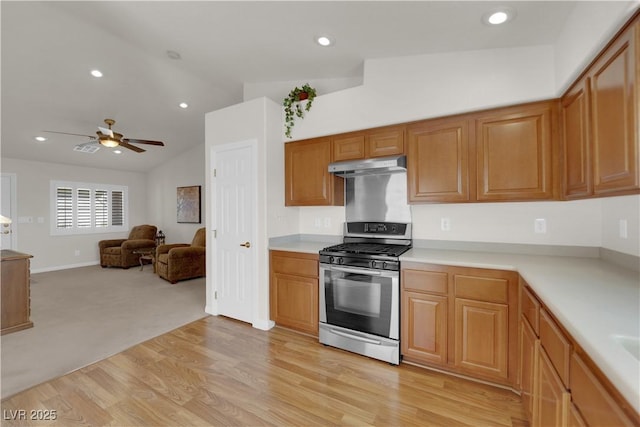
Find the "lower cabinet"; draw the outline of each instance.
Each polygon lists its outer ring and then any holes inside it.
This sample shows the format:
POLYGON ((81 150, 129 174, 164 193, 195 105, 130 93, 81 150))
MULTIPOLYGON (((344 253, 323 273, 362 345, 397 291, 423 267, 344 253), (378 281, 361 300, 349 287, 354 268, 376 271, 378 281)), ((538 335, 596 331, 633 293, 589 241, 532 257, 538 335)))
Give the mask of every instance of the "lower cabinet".
POLYGON ((538 385, 538 394, 537 403, 533 417, 533 425, 542 427, 553 426, 566 426, 570 396, 555 369, 553 364, 547 355, 544 349, 540 348, 538 352, 538 373, 537 377, 538 385))
POLYGON ((318 254, 278 251, 270 251, 270 318, 278 325, 313 335, 318 336, 318 254))
POLYGON ((522 280, 521 295, 522 316, 520 323, 520 386, 524 408, 533 427, 631 426, 640 424, 640 418, 617 393, 612 385, 603 383, 598 377, 598 369, 595 365, 591 366, 580 356, 574 341, 569 337, 528 287, 522 280), (539 336, 530 322, 539 319, 539 336))
POLYGON ((518 313, 517 298, 518 289, 517 274, 513 272, 483 269, 456 267, 417 263, 402 263, 402 321, 401 338, 402 352, 404 360, 429 367, 433 367, 500 384, 515 386, 517 378, 517 317, 518 313))

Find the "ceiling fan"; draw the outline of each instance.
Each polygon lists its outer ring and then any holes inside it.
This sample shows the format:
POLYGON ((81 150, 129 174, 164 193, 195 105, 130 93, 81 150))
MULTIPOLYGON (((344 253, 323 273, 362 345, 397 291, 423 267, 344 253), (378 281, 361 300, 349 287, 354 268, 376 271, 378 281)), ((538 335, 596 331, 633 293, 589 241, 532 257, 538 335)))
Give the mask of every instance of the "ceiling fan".
POLYGON ((159 146, 164 146, 164 143, 160 141, 145 140, 139 139, 123 138, 123 135, 112 130, 112 125, 116 124, 114 119, 105 119, 104 121, 108 128, 98 126, 97 136, 79 134, 53 131, 44 131, 44 132, 86 137, 90 138, 90 141, 79 145, 83 146, 98 143, 106 147, 112 148, 119 146, 132 150, 139 153, 146 151, 146 150, 130 144, 143 144, 159 146))

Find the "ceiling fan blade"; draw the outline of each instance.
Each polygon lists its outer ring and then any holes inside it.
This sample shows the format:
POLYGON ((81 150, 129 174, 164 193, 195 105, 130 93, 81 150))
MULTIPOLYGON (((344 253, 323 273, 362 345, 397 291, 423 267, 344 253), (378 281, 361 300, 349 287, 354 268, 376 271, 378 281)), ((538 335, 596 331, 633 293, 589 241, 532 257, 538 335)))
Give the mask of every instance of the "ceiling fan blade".
POLYGON ((107 128, 105 128, 98 126, 99 131, 103 134, 106 135, 107 135, 112 138, 114 137, 114 134, 112 130, 107 128))
POLYGON ((77 136, 79 136, 91 138, 95 138, 95 136, 89 135, 72 133, 62 132, 53 131, 43 130, 42 132, 52 133, 59 134, 77 136))
POLYGON ((160 146, 164 146, 164 143, 160 141, 143 140, 137 139, 132 139, 126 138, 121 141, 128 143, 133 143, 144 144, 160 146))
POLYGON ((122 147, 127 148, 134 151, 139 153, 147 151, 143 149, 132 145, 131 145, 124 141, 121 141, 119 145, 122 147))

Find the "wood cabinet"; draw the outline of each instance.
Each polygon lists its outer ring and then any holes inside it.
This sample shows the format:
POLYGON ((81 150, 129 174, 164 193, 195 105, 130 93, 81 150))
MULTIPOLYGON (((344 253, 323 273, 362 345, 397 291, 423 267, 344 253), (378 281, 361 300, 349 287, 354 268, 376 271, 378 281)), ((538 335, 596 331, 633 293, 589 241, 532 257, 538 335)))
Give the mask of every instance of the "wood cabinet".
POLYGON ((332 139, 333 149, 333 161, 339 161, 363 159, 365 158, 365 137, 364 132, 359 132, 354 134, 341 135, 337 136, 332 139))
POLYGON ((407 154, 407 162, 408 198, 409 202, 466 202, 470 200, 469 163, 469 141, 468 120, 462 119, 455 120, 429 120, 410 125, 407 130, 408 147, 407 154))
POLYGON ((407 126, 408 200, 413 203, 434 202, 515 201, 522 200, 550 200, 558 197, 556 180, 558 151, 556 124, 557 105, 555 101, 544 101, 413 123, 407 126))
POLYGON ((515 385, 517 378, 517 312, 517 274, 510 272, 416 263, 403 263, 401 280, 402 286, 402 322, 401 337, 402 353, 405 360, 431 367, 439 368, 476 378, 506 385, 515 385))
POLYGON ((386 157, 386 156, 401 155, 405 153, 404 140, 405 130, 405 126, 391 126, 381 128, 371 129, 365 133, 366 142, 365 149, 365 158, 386 157))
POLYGON ((405 154, 404 142, 405 126, 390 126, 343 134, 332 136, 333 152, 333 161, 353 160, 400 155, 405 154))
POLYGON ((625 414, 618 403, 613 399, 611 394, 603 385, 581 357, 574 353, 571 359, 571 369, 570 384, 572 399, 577 409, 588 425, 597 426, 632 426, 638 424, 631 421, 625 414))
MULTIPOLYGON (((516 336, 509 337, 509 294, 512 293, 512 310, 516 312, 511 321, 517 322, 517 281, 502 272, 490 271, 475 270, 455 271, 453 275, 455 323, 455 339, 454 364, 460 370, 478 374, 504 382, 509 379, 509 342, 515 342, 516 336), (510 281, 515 283, 510 286, 510 281)), ((512 373, 516 372, 516 367, 512 365, 512 373)), ((513 351, 517 352, 517 347, 513 345, 513 351)))
POLYGON ((298 141, 285 144, 285 206, 311 206, 344 205, 344 179, 328 173, 328 166, 332 159, 332 149, 331 140, 327 138, 317 138, 309 140, 298 141))
POLYGON ((270 317, 277 325, 289 328, 317 336, 318 332, 318 277, 319 273, 318 266, 318 255, 294 252, 276 251, 270 251, 270 317))
POLYGON ((1 293, 0 297, 1 307, 1 311, 0 334, 2 335, 33 327, 33 323, 30 319, 30 261, 31 255, 26 254, 10 250, 1 250, 1 293))
POLYGON ((427 266, 415 265, 410 269, 403 269, 401 281, 403 289, 401 311, 402 315, 401 328, 401 338, 402 353, 407 359, 439 365, 447 364, 448 288, 448 277, 445 271, 430 271, 427 266))
POLYGON ((563 123, 564 163, 564 194, 566 198, 571 199, 588 196, 593 193, 590 144, 589 139, 589 128, 590 124, 589 117, 589 80, 585 77, 575 84, 563 97, 561 101, 561 119, 563 123))
POLYGON ((532 426, 609 426, 628 426, 640 424, 640 416, 624 399, 615 388, 575 343, 533 293, 525 282, 521 279, 521 299, 522 315, 520 325, 520 386, 524 406, 532 426), (539 321, 539 334, 534 331, 531 320, 539 321))
POLYGON ((556 372, 553 364, 547 356, 545 351, 541 348, 538 352, 538 389, 537 406, 534 411, 533 422, 534 427, 538 426, 542 427, 553 426, 561 427, 567 425, 570 396, 556 372))
POLYGON ((632 25, 611 44, 591 68, 588 74, 590 78, 593 155, 594 193, 600 194, 640 188, 638 157, 640 114, 640 98, 639 89, 640 55, 637 51, 638 34, 640 27, 640 19, 636 19, 636 24, 632 25))
POLYGON ((607 47, 581 77, 562 97, 561 105, 564 151, 564 194, 567 199, 601 196, 608 196, 639 193, 640 187, 640 18, 637 16, 607 47))
POLYGON ((554 102, 542 102, 494 110, 475 117, 477 181, 477 201, 530 200, 547 200, 554 198, 552 143, 556 140, 554 126, 556 110, 554 102))

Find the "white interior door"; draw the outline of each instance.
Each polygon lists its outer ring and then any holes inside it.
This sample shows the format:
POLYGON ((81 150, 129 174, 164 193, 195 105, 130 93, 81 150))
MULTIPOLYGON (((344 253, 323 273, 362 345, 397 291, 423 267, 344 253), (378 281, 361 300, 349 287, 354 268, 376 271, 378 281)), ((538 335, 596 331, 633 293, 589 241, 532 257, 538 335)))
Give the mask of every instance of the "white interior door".
POLYGON ((257 149, 256 140, 219 146, 214 148, 214 160, 215 176, 214 227, 216 231, 214 262, 214 289, 217 295, 217 313, 223 315, 250 323, 254 322, 254 297, 256 292, 257 258, 255 253, 256 213, 256 154, 257 149))
POLYGON ((13 174, 1 174, 1 185, 0 192, 1 196, 0 213, 1 215, 12 219, 13 223, 5 227, 4 225, 0 225, 0 233, 1 238, 0 247, 2 249, 16 249, 16 242, 17 236, 15 232, 17 222, 16 211, 17 213, 16 198, 16 176, 13 174))

